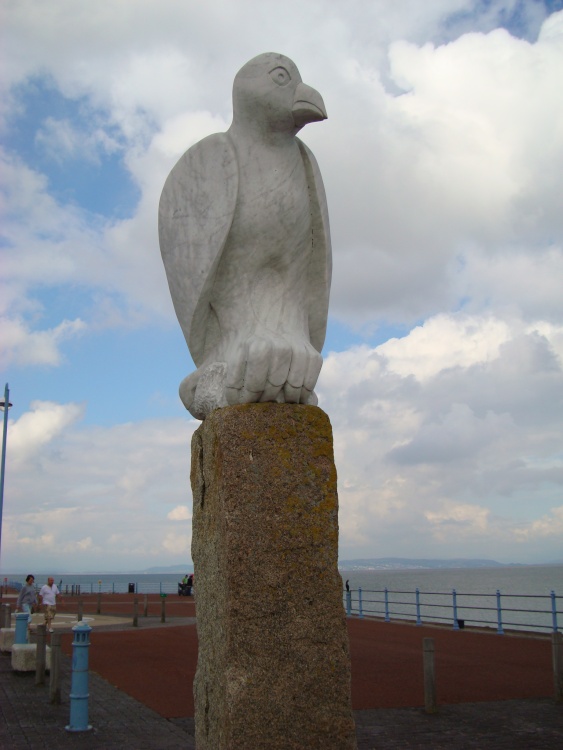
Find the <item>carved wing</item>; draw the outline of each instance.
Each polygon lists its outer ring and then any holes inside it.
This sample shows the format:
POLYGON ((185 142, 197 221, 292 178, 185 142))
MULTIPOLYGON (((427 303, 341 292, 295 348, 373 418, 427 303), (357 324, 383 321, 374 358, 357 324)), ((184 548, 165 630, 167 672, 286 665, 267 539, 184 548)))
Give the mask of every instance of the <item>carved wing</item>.
POLYGON ((332 255, 327 201, 321 174, 316 160, 312 152, 301 140, 297 138, 304 162, 310 194, 311 217, 313 236, 313 251, 308 273, 309 331, 311 343, 320 353, 325 341, 332 270, 332 255))
POLYGON ((210 311, 205 301, 206 293, 212 286, 216 270, 231 226, 236 204, 238 188, 238 167, 234 150, 225 133, 210 135, 191 147, 180 159, 170 173, 163 188, 159 206, 159 243, 174 307, 195 365, 199 366, 203 359, 207 321, 210 311), (196 316, 198 325, 193 325, 196 316))

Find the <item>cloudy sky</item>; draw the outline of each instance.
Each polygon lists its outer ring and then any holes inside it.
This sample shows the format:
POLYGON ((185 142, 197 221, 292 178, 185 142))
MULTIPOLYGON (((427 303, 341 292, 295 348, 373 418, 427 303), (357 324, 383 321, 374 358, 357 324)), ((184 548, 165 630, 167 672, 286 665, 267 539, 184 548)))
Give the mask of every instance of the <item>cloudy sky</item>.
POLYGON ((230 126, 232 77, 247 60, 264 51, 282 52, 297 62, 303 79, 323 95, 330 119, 306 126, 301 135, 320 161, 329 203, 334 261, 329 328, 317 393, 333 425, 339 484, 341 557, 481 557, 528 563, 563 561, 563 8, 561 0, 284 0, 96 0, 2 0, 1 185, 1 385, 8 381, 13 406, 9 414, 1 564, 4 572, 133 570, 188 562, 191 538, 190 437, 199 424, 183 409, 176 388, 193 366, 172 308, 157 240, 157 205, 165 178, 180 155, 200 138, 230 126))

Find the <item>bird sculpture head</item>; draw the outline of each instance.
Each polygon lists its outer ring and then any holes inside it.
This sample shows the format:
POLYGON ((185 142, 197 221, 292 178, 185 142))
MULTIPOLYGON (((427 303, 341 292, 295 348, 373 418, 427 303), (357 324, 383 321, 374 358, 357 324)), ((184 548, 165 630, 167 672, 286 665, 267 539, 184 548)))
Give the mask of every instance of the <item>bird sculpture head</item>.
POLYGON ((282 54, 269 52, 254 57, 241 68, 235 78, 233 88, 233 128, 238 126, 263 132, 285 133, 293 136, 307 123, 326 119, 327 115, 323 99, 317 91, 303 82, 294 62, 282 54))

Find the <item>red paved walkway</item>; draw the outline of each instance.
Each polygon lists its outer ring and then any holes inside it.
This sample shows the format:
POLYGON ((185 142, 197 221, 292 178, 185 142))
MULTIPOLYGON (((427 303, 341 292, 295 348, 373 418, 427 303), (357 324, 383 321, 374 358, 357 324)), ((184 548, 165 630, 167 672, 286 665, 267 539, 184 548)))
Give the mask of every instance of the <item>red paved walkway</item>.
MULTIPOLYGON (((349 619, 348 624, 352 666, 352 697, 354 709, 406 707, 423 705, 422 638, 431 637, 435 640, 437 693, 439 704, 553 696, 550 639, 453 630, 367 620, 349 619)), ((90 668, 122 690, 167 718, 194 716, 192 685, 197 661, 197 634, 195 625, 173 626, 170 618, 165 628, 143 628, 143 619, 139 618, 141 628, 110 632, 91 632, 90 668)), ((169 598, 166 610, 182 616, 194 616, 193 602, 169 598)), ((111 605, 111 612, 131 611, 132 603, 126 599, 122 606, 111 605)), ((63 650, 70 655, 71 635, 63 636, 63 650)), ((157 615, 159 602, 152 596, 151 613, 157 615)))
POLYGON ((553 696, 553 684, 551 653, 551 641, 547 638, 534 638, 427 627, 419 627, 409 624, 379 622, 352 619, 348 621, 352 667, 352 697, 354 709, 411 707, 424 705, 422 657, 422 639, 434 638, 435 652, 437 699, 439 703, 452 703, 486 701, 553 696))

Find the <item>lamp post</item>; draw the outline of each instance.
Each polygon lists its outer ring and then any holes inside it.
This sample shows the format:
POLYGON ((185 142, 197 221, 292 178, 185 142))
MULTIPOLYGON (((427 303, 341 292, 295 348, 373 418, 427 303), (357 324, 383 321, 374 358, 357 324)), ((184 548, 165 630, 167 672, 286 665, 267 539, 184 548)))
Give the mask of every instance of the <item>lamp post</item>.
POLYGON ((0 408, 3 412, 3 436, 0 473, 0 561, 1 559, 1 543, 2 525, 3 505, 4 483, 5 469, 6 449, 7 435, 8 413, 9 409, 12 405, 9 400, 9 388, 8 383, 5 384, 4 398, 0 397, 0 408))

